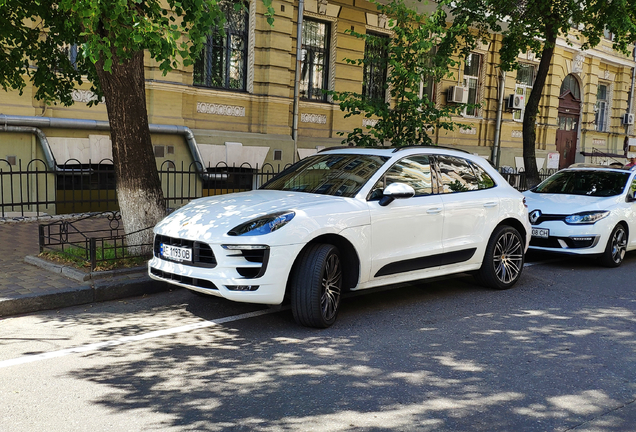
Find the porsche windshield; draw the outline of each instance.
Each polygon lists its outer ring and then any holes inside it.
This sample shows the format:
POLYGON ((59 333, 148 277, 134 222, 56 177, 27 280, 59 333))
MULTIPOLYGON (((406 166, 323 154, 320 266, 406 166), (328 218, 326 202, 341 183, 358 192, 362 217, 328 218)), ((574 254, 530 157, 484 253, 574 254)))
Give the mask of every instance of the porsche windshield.
POLYGON ((389 158, 379 156, 354 154, 320 154, 306 158, 284 171, 262 187, 262 189, 288 191, 294 191, 346 197, 354 197, 362 187, 369 179, 389 158))
POLYGON ((630 174, 627 172, 622 172, 583 170, 578 171, 562 171, 557 173, 535 188, 532 192, 541 193, 565 194, 607 197, 622 194, 630 174))

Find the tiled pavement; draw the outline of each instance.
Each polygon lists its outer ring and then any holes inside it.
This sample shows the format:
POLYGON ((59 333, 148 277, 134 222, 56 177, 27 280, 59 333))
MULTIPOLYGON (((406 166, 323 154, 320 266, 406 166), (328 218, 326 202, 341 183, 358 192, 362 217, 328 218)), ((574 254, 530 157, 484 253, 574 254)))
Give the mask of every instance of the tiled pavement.
POLYGON ((42 310, 52 309, 104 300, 160 291, 166 289, 166 285, 150 280, 143 272, 119 276, 99 281, 91 281, 81 282, 68 278, 61 273, 57 273, 26 263, 24 258, 28 255, 35 256, 39 254, 38 237, 38 221, 29 222, 0 222, 0 317, 42 310))

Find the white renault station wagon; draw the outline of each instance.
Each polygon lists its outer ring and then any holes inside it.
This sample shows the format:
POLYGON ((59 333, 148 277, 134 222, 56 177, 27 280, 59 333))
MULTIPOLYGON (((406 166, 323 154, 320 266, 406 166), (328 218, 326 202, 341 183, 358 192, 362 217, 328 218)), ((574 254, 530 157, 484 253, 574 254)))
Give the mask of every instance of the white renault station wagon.
POLYGON ((530 236, 530 227, 524 197, 507 183, 483 158, 460 151, 441 148, 412 146, 399 148, 340 148, 323 151, 299 161, 257 190, 197 199, 169 215, 155 227, 154 256, 149 263, 149 276, 195 291, 240 302, 280 304, 288 297, 296 321, 302 325, 326 329, 336 320, 342 293, 391 284, 463 272, 472 272, 480 284, 497 289, 511 288, 520 279, 530 236))

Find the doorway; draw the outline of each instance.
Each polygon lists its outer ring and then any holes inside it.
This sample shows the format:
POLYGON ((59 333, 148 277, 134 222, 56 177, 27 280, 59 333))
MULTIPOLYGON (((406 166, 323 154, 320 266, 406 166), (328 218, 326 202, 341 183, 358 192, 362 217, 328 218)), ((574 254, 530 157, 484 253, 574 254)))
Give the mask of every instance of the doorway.
POLYGON ((556 148, 560 155, 559 164, 559 169, 565 168, 574 163, 576 154, 576 148, 581 108, 580 87, 576 78, 572 75, 568 75, 564 80, 561 89, 561 96, 559 97, 558 118, 557 124, 558 126, 556 137, 556 148))

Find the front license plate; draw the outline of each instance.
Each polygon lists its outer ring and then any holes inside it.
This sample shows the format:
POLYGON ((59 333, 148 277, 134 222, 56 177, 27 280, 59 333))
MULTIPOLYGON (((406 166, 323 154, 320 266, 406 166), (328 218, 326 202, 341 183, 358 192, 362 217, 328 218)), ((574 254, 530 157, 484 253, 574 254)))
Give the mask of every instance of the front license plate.
POLYGON ((182 262, 186 261, 191 262, 192 260, 192 249, 188 248, 173 246, 165 244, 161 244, 161 256, 164 258, 176 261, 182 262))
POLYGON ((532 237, 544 238, 548 238, 549 236, 549 229, 532 228, 532 232, 531 233, 532 237))

